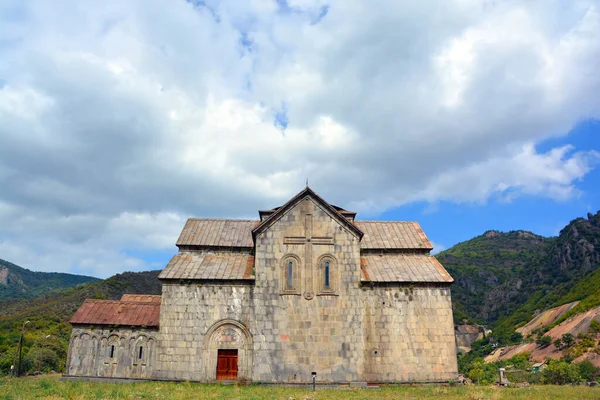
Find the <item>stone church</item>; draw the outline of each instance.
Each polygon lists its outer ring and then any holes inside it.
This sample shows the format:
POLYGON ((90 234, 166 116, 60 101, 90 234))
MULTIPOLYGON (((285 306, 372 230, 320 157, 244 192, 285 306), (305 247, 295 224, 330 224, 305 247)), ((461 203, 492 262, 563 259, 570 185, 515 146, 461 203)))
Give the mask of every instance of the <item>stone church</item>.
POLYGON ((128 294, 119 300, 86 300, 70 321, 73 327, 68 354, 65 377, 88 378, 179 380, 210 382, 221 380, 270 383, 309 383, 314 372, 318 383, 442 382, 458 378, 450 289, 453 279, 436 259, 430 256, 431 244, 417 222, 355 220, 356 213, 331 205, 307 187, 282 206, 258 212, 259 220, 188 219, 177 242, 179 250, 160 274, 162 296, 128 294))

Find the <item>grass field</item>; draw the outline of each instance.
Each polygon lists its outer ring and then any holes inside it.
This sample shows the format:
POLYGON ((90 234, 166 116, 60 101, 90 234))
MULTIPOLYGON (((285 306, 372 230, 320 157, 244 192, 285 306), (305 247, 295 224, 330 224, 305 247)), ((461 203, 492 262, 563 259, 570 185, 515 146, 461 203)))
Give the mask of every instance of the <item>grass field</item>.
POLYGON ((315 400, 342 399, 346 400, 363 399, 491 399, 600 399, 600 389, 580 386, 535 386, 521 389, 474 386, 448 387, 437 386, 417 387, 384 387, 379 390, 319 390, 313 392, 307 388, 252 386, 236 386, 204 385, 188 383, 161 383, 153 382, 129 384, 116 383, 62 382, 58 376, 23 378, 10 380, 0 379, 0 399, 165 399, 252 399, 261 400, 265 399, 300 400, 311 399, 315 400))

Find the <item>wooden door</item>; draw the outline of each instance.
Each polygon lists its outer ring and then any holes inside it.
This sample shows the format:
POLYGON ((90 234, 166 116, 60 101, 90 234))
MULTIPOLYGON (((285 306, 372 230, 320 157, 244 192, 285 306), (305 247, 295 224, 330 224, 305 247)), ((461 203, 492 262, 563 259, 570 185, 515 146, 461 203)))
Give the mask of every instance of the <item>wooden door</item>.
POLYGON ((237 380, 238 368, 238 349, 219 349, 218 352, 217 369, 216 380, 237 380))

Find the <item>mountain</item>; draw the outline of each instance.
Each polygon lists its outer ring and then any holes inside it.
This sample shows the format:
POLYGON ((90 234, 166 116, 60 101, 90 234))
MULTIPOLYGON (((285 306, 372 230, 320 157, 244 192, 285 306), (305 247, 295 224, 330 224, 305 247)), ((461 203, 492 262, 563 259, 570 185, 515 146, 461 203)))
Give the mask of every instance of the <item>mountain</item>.
POLYGON ((85 284, 59 292, 48 293, 33 299, 12 299, 0 301, 0 373, 6 373, 10 370, 10 366, 13 362, 20 331, 25 321, 31 321, 26 325, 23 355, 24 359, 23 364, 26 370, 35 370, 42 354, 44 358, 43 367, 60 371, 64 368, 71 328, 68 322, 73 314, 86 298, 113 299, 119 299, 124 293, 153 294, 161 294, 161 284, 158 278, 159 271, 150 271, 137 273, 127 272, 101 281, 85 284))
POLYGON ((452 291, 456 323, 467 319, 496 329, 495 336, 510 335, 515 329, 529 321, 538 312, 578 300, 582 302, 569 311, 570 315, 595 306, 599 291, 600 275, 600 211, 585 218, 575 219, 562 229, 558 237, 548 238, 523 231, 514 231, 506 233, 491 231, 439 253, 437 257, 455 279, 452 291))
POLYGON ((100 280, 97 278, 86 276, 62 273, 58 273, 36 272, 25 269, 7 261, 0 259, 0 300, 15 298, 33 298, 47 293, 56 292, 71 288, 83 284, 100 280))
POLYGON ((539 265, 546 256, 555 239, 547 238, 523 231, 514 231, 506 233, 495 231, 488 231, 482 235, 458 244, 436 256, 456 281, 452 287, 452 294, 456 322, 466 319, 471 319, 483 324, 491 324, 503 316, 511 314, 518 305, 525 302, 529 293, 523 290, 523 278, 533 265, 539 265))

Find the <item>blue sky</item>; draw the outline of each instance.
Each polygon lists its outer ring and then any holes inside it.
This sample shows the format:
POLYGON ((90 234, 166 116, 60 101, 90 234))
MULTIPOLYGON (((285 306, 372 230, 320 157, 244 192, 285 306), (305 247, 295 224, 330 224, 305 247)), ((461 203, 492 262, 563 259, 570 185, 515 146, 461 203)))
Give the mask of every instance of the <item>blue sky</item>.
MULTIPOLYGON (((382 214, 378 219, 402 220, 406 219, 419 221, 426 233, 438 246, 437 251, 441 251, 463 241, 468 240, 489 230, 509 231, 514 230, 525 230, 544 236, 555 236, 573 219, 582 217, 587 219, 587 213, 596 213, 600 211, 600 169, 595 167, 584 178, 574 184, 578 193, 571 198, 564 200, 558 200, 536 196, 522 196, 510 201, 499 200, 494 197, 483 203, 456 204, 447 201, 434 204, 419 202, 392 209, 382 214)), ((549 139, 538 144, 538 148, 543 151, 557 146, 572 145, 575 150, 595 150, 600 152, 600 124, 596 121, 586 121, 580 123, 564 137, 549 139)))
POLYGON ((161 268, 175 251, 174 243, 187 217, 257 218, 257 210, 280 205, 304 187, 306 177, 315 191, 332 203, 357 212, 360 219, 419 220, 438 251, 490 230, 523 229, 554 236, 568 221, 599 210, 600 116, 600 9, 597 0, 556 1, 534 0, 505 2, 465 0, 386 1, 377 7, 360 0, 171 1, 161 0, 106 1, 89 4, 67 0, 57 2, 8 0, 0 3, 0 257, 32 270, 71 272, 106 277, 121 272, 161 268))

